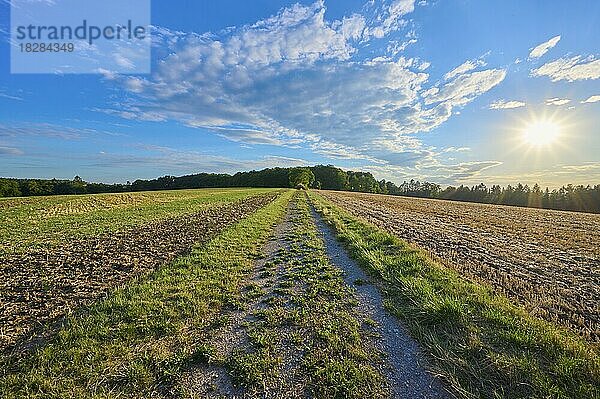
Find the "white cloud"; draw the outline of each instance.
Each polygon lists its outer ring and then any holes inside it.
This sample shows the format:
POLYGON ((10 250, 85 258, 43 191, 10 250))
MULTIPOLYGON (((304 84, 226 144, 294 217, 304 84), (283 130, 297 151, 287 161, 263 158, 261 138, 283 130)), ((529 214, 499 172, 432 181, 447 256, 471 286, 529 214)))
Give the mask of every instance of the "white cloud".
POLYGON ((471 148, 469 147, 449 147, 441 151, 444 153, 455 152, 466 152, 471 151, 471 148))
POLYGON ((305 166, 310 163, 303 159, 271 155, 250 159, 242 159, 210 154, 197 151, 184 150, 162 146, 146 145, 133 145, 139 151, 137 155, 101 152, 88 160, 87 166, 96 168, 121 166, 126 165, 135 165, 159 167, 163 170, 167 170, 172 174, 178 173, 182 174, 191 173, 197 173, 203 171, 217 173, 233 173, 246 170, 256 170, 271 167, 305 166))
MULTIPOLYGON (((380 27, 383 33, 401 27, 400 18, 414 9, 414 1, 400 1, 384 7, 381 18, 367 18, 357 15, 334 21, 325 20, 325 6, 321 1, 310 6, 294 5, 265 20, 218 34, 188 34, 155 27, 155 52, 159 57, 158 67, 150 77, 121 77, 108 81, 122 84, 129 92, 129 98, 110 109, 98 110, 125 118, 155 121, 173 120, 195 128, 200 128, 242 144, 300 147, 332 159, 362 160, 375 164, 410 161, 415 165, 429 162, 440 154, 425 147, 417 135, 439 126, 449 119, 458 107, 464 106, 502 81, 506 72, 500 68, 456 75, 440 87, 429 85, 426 71, 430 64, 424 60, 396 56, 391 58, 386 47, 369 59, 354 58, 361 46, 370 46, 372 27, 380 27)), ((479 67, 483 61, 471 61, 479 67)))
POLYGON ((130 77, 132 78, 128 78, 125 82, 126 89, 134 93, 139 93, 143 92, 144 88, 144 80, 141 79, 136 77, 130 77))
POLYGON ((21 97, 16 96, 8 94, 1 92, 0 93, 0 98, 5 98, 7 99, 20 101, 24 99, 21 97))
POLYGON ((409 39, 409 40, 402 42, 394 41, 390 41, 387 47, 387 51, 391 56, 395 56, 400 53, 404 51, 407 47, 413 44, 417 43, 417 39, 409 39))
POLYGON ((135 66, 134 62, 131 60, 127 58, 122 54, 118 53, 117 53, 113 55, 113 56, 115 63, 121 67, 122 67, 129 70, 134 70, 135 66))
POLYGON ((551 98, 545 100, 545 104, 547 105, 560 106, 565 105, 571 102, 571 100, 570 99, 562 98, 551 98))
POLYGON ((401 17, 414 11, 414 0, 395 0, 389 6, 387 10, 387 16, 383 22, 380 28, 384 35, 394 30, 396 30, 401 26, 402 22, 401 17))
MULTIPOLYGON (((492 181, 498 184, 504 185, 511 184, 518 182, 532 186, 537 183, 543 188, 548 187, 552 190, 554 188, 558 188, 562 185, 572 184, 575 185, 587 185, 591 182, 600 180, 600 162, 582 162, 584 163, 573 165, 559 164, 549 168, 540 168, 533 171, 522 171, 513 174, 505 172, 497 175, 487 174, 486 181, 492 181)), ((475 178, 466 180, 474 184, 480 183, 480 179, 475 178)))
POLYGON ((484 171, 502 165, 502 162, 496 161, 485 161, 463 162, 448 164, 433 161, 428 165, 419 165, 412 167, 397 166, 392 164, 382 165, 375 165, 364 167, 364 170, 372 172, 377 179, 385 179, 400 184, 403 180, 412 179, 425 180, 434 181, 441 184, 455 184, 468 181, 471 179, 475 179, 484 171))
POLYGON ((446 182, 453 182, 455 181, 460 182, 466 180, 464 179, 472 178, 479 175, 482 171, 502 165, 502 162, 496 161, 475 161, 471 162, 465 162, 450 166, 445 169, 450 172, 444 176, 446 182))
POLYGON ((480 66, 485 66, 485 62, 481 60, 468 60, 455 68, 444 75, 444 79, 447 80, 451 79, 456 76, 460 75, 475 69, 480 66))
POLYGON ((116 72, 102 68, 98 68, 94 71, 102 75, 104 79, 111 80, 112 80, 116 79, 118 75, 116 72))
POLYGON ((390 5, 389 10, 390 15, 388 18, 398 19, 397 18, 410 13, 414 11, 414 6, 415 0, 396 0, 390 5))
POLYGON ((430 62, 422 61, 418 67, 418 68, 420 71, 424 71, 428 69, 431 65, 431 63, 430 62))
POLYGON ((505 100, 501 99, 491 103, 489 106, 489 109, 511 109, 518 108, 526 106, 526 103, 521 101, 515 100, 505 100))
POLYGON ((453 105, 463 105, 471 101, 476 97, 488 91, 503 81, 506 75, 506 71, 501 69, 489 69, 468 74, 464 74, 459 76, 455 79, 446 84, 435 94, 428 96, 425 100, 426 105, 438 102, 447 102, 453 105))
POLYGON ((65 140, 79 140, 85 138, 103 136, 116 136, 118 133, 84 127, 82 128, 45 123, 23 122, 24 123, 4 124, 0 124, 0 138, 11 139, 17 139, 23 137, 41 137, 65 140))
POLYGON ((561 37, 562 36, 558 35, 539 45, 532 49, 529 55, 529 59, 540 58, 552 48, 560 41, 561 37))
POLYGON ((582 103, 591 103, 600 102, 600 95, 593 95, 583 101, 580 102, 582 103))
POLYGON ((572 81, 581 80, 596 79, 600 78, 600 59, 594 60, 592 56, 585 59, 580 56, 576 56, 571 58, 561 58, 545 64, 538 68, 531 71, 531 75, 535 77, 544 76, 548 76, 554 82, 562 80, 572 81))
POLYGON ((581 172, 596 171, 600 172, 600 162, 587 162, 582 164, 576 165, 562 165, 561 168, 563 171, 574 172, 581 172))

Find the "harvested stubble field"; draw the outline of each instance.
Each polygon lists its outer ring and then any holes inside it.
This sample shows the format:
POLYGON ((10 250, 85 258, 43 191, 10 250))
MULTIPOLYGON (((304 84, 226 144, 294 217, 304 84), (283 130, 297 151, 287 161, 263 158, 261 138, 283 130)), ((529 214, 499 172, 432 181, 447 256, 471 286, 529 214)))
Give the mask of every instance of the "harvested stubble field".
POLYGON ((192 245, 212 238, 226 227, 238 221, 274 199, 277 193, 254 190, 207 190, 69 197, 54 197, 39 199, 13 199, 0 202, 0 218, 12 222, 3 225, 0 258, 0 350, 23 349, 38 341, 40 337, 37 333, 79 307, 103 296, 107 290, 155 268, 190 249, 192 245), (27 235, 25 242, 13 239, 20 234, 27 235))
POLYGON ((600 215, 513 207, 355 193, 321 191, 324 197, 356 216, 363 218, 385 230, 426 250, 434 257, 462 274, 491 285, 497 290, 520 303, 533 315, 570 327, 592 341, 600 341, 600 215))

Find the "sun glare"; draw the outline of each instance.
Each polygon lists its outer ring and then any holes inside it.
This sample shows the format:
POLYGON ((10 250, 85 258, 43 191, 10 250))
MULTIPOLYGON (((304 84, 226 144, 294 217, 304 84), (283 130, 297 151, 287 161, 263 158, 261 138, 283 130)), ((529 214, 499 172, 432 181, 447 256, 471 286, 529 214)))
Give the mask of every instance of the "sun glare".
POLYGON ((559 124, 550 120, 539 120, 531 123, 523 129, 523 141, 533 147, 544 147, 549 146, 557 141, 561 132, 561 128, 559 124))

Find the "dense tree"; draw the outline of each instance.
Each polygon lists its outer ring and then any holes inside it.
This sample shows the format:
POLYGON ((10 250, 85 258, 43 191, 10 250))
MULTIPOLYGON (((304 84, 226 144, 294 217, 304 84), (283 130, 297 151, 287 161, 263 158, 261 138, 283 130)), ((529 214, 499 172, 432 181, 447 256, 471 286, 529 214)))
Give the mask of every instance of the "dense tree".
POLYGON ((12 197, 21 196, 22 194, 17 181, 12 179, 0 179, 0 196, 5 197, 12 197))
POLYGON ((321 188, 327 190, 335 190, 342 191, 348 189, 348 174, 344 171, 331 165, 323 166, 325 165, 319 165, 311 168, 315 177, 315 179, 321 183, 321 188))
POLYGON ((481 184, 471 188, 463 186, 456 188, 451 186, 441 191, 437 198, 474 202, 542 208, 600 213, 600 185, 592 186, 577 186, 569 185, 550 191, 547 187, 543 192, 537 183, 531 188, 527 185, 518 184, 514 187, 509 185, 505 188, 495 185, 490 190, 481 184))
POLYGON ((372 193, 379 193, 380 189, 379 182, 373 177, 371 173, 367 172, 358 172, 348 171, 348 187, 349 191, 365 192, 372 193))

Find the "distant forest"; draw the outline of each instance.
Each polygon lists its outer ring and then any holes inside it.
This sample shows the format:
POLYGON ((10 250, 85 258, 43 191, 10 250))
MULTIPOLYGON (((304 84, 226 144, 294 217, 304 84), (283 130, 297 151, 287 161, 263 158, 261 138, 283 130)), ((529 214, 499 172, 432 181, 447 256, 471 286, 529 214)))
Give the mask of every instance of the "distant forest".
POLYGON ((0 179, 0 197, 110 193, 182 189, 234 187, 254 187, 277 188, 302 186, 321 189, 385 194, 401 196, 443 199, 472 202, 600 213, 600 185, 591 186, 569 185, 553 190, 543 189, 537 184, 532 187, 520 184, 503 187, 495 185, 490 188, 483 184, 470 187, 465 186, 441 188, 438 184, 412 180, 399 185, 383 180, 378 181, 368 172, 345 171, 330 165, 319 165, 314 167, 298 168, 270 168, 259 171, 239 172, 233 175, 225 174, 202 173, 178 177, 166 176, 150 180, 137 180, 132 183, 120 184, 88 183, 77 176, 72 180, 12 179, 8 178, 0 179))

